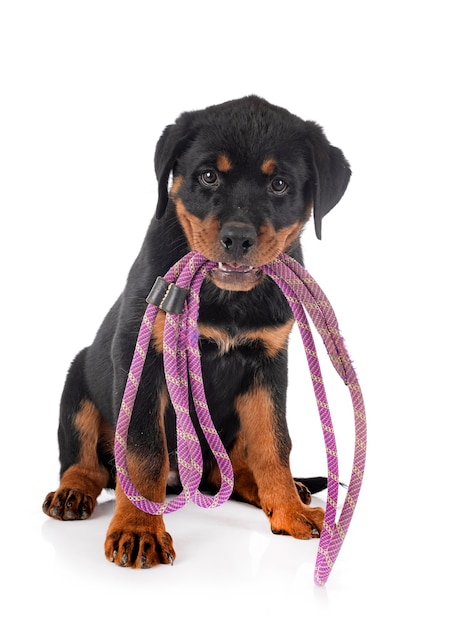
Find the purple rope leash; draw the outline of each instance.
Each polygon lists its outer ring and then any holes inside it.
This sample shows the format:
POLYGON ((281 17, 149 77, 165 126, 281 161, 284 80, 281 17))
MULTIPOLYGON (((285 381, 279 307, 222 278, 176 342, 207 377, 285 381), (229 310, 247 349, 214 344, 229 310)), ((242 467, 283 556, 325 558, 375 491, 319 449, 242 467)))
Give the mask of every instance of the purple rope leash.
POLYGON ((364 473, 366 457, 366 415, 362 393, 351 361, 340 333, 336 316, 326 296, 304 267, 286 255, 281 255, 278 259, 263 269, 280 287, 291 307, 303 340, 317 402, 325 442, 328 470, 328 487, 325 517, 315 567, 315 582, 321 586, 327 581, 349 527, 359 495, 364 473), (346 497, 338 522, 335 523, 339 482, 338 457, 333 426, 313 337, 304 310, 304 306, 322 338, 334 367, 349 389, 354 410, 355 432, 355 447, 352 472, 346 497))
MULTIPOLYGON (((115 455, 118 477, 126 495, 135 506, 150 514, 170 513, 180 508, 190 499, 202 508, 213 508, 221 505, 229 498, 233 490, 234 478, 230 460, 211 419, 204 392, 198 341, 197 323, 199 306, 199 294, 203 280, 215 264, 194 250, 184 257, 167 272, 162 282, 164 290, 159 307, 166 309, 162 302, 174 298, 182 300, 181 314, 167 312, 164 333, 164 367, 168 391, 176 414, 177 446, 178 464, 182 490, 179 495, 165 503, 151 502, 136 491, 128 471, 126 456, 127 434, 135 400, 150 341, 153 327, 159 308, 158 304, 149 304, 144 315, 124 393, 117 425, 115 441, 115 455), (201 429, 216 459, 220 471, 221 483, 219 490, 214 496, 207 496, 199 491, 203 467, 201 447, 189 413, 189 381, 190 390, 201 429)), ((276 260, 261 269, 272 278, 285 295, 299 328, 304 345, 318 407, 326 449, 328 472, 328 485, 325 518, 318 549, 315 570, 315 582, 321 586, 327 581, 349 527, 361 488, 366 456, 366 418, 363 398, 356 375, 339 330, 335 314, 325 295, 307 271, 291 257, 281 254, 276 260), (339 481, 338 458, 335 436, 315 345, 305 310, 320 334, 334 367, 349 389, 353 406, 355 426, 355 448, 352 473, 343 507, 337 523, 336 514, 339 481)))
POLYGON ((184 304, 182 315, 167 313, 164 334, 164 367, 168 390, 176 415, 178 468, 183 491, 167 503, 157 503, 149 501, 137 492, 128 472, 126 457, 127 434, 135 400, 151 337, 153 325, 160 307, 149 303, 144 315, 124 393, 117 425, 115 441, 115 454, 118 476, 126 496, 140 509, 151 514, 170 513, 179 509, 189 500, 193 500, 198 506, 205 508, 220 506, 229 498, 233 489, 234 477, 230 460, 211 419, 204 392, 198 343, 197 323, 199 304, 199 292, 206 273, 215 266, 200 255, 192 253, 183 258, 165 275, 164 280, 190 292, 190 296, 184 304), (203 463, 200 443, 189 413, 189 397, 188 378, 199 423, 218 464, 221 477, 221 487, 214 497, 203 494, 198 490, 202 475, 203 463))

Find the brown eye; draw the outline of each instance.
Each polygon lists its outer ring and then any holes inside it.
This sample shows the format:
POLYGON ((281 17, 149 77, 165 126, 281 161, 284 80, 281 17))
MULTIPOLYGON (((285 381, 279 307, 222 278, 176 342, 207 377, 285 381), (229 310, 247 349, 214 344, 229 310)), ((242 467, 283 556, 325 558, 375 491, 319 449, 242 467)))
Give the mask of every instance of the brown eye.
POLYGON ((277 195, 281 195, 285 194, 288 189, 288 184, 282 178, 276 177, 271 181, 271 182, 270 186, 273 193, 277 195))
POLYGON ((207 188, 211 188, 217 186, 219 182, 219 179, 216 171, 212 169, 203 171, 198 178, 200 182, 203 186, 207 188))

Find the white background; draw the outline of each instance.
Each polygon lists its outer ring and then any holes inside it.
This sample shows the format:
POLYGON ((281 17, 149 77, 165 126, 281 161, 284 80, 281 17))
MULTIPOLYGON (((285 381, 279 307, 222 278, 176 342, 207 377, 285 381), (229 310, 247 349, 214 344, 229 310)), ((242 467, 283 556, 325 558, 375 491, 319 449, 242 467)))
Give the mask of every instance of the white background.
MULTIPOLYGON (((173 2, 11 1, 0 4, 0 128, 2 445, 1 548, 3 578, 1 611, 12 625, 31 618, 70 625, 102 620, 182 623, 195 618, 198 623, 301 623, 310 618, 323 625, 340 619, 350 624, 411 623, 414 618, 445 624, 451 615, 447 587, 452 557, 450 540, 451 382, 451 268, 452 75, 451 10, 448 1, 277 1, 207 3, 198 0, 173 2), (345 197, 324 221, 322 243, 316 240, 312 223, 303 235, 306 265, 332 301, 357 369, 365 397, 369 423, 368 465, 360 499, 349 533, 326 588, 318 589, 312 580, 317 544, 271 535, 263 512, 234 502, 210 512, 190 506, 166 518, 179 556, 174 566, 138 572, 116 568, 103 558, 103 539, 114 505, 106 497, 90 521, 70 524, 46 519, 40 504, 58 482, 57 420, 59 398, 69 362, 79 349, 90 342, 105 312, 121 290, 156 204, 153 150, 162 129, 183 112, 255 92, 303 117, 322 124, 330 141, 342 148, 354 169, 345 197)), ((291 345, 291 377, 288 418, 294 443, 293 473, 325 474, 325 454, 300 342, 296 336, 291 345)), ((325 370, 340 450, 341 479, 348 481, 353 440, 352 417, 347 393, 326 362, 325 370)))

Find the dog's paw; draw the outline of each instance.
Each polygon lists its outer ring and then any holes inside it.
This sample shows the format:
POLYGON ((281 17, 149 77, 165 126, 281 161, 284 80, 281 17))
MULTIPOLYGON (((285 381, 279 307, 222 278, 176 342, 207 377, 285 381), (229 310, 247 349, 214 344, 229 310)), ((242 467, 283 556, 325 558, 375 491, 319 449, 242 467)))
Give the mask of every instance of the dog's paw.
POLYGON ((64 521, 81 520, 87 519, 92 513, 95 506, 96 502, 91 496, 83 494, 80 491, 64 488, 48 494, 42 506, 43 512, 53 518, 64 521))
POLYGON ((124 567, 147 569, 158 564, 173 564, 176 557, 171 536, 165 531, 160 533, 147 530, 140 530, 136 528, 132 530, 116 530, 112 532, 108 532, 105 543, 105 554, 107 559, 117 565, 124 567))
POLYGON ((268 513, 271 525, 271 529, 274 534, 281 534, 290 535, 298 539, 307 539, 319 537, 322 529, 324 518, 324 510, 319 507, 312 507, 304 506, 302 510, 296 509, 292 511, 272 511, 268 513))

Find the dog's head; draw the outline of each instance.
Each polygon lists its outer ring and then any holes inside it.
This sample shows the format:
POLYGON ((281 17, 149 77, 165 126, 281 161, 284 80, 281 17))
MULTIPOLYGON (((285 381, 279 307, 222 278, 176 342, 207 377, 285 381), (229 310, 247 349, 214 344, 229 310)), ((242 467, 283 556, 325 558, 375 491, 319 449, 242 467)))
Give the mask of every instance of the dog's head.
POLYGON ((338 203, 348 184, 351 172, 342 152, 329 144, 320 126, 313 122, 302 120, 284 109, 274 106, 254 95, 198 111, 183 113, 174 124, 165 129, 156 147, 155 166, 159 187, 159 196, 156 217, 161 219, 169 203, 176 214, 191 249, 197 250, 219 266, 211 272, 211 278, 220 289, 249 290, 260 281, 259 267, 275 259, 281 252, 290 250, 313 211, 316 234, 321 239, 321 219, 338 203), (167 184, 173 173, 170 191, 167 184))

